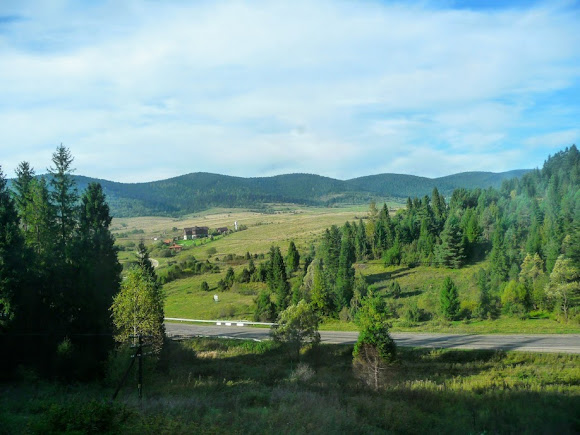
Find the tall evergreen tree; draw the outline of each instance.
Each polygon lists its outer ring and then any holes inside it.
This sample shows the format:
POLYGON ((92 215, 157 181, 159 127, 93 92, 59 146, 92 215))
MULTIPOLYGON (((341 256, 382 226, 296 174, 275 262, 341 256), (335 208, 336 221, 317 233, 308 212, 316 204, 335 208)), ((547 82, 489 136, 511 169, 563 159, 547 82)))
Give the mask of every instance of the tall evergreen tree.
POLYGON ((117 258, 117 250, 114 244, 114 239, 109 229, 112 219, 101 185, 96 183, 90 183, 83 194, 81 200, 77 252, 75 259, 80 271, 79 286, 85 287, 77 293, 82 294, 81 303, 83 314, 81 318, 83 322, 81 329, 85 331, 109 332, 112 326, 107 315, 114 296, 119 291, 121 267, 117 258))
POLYGON ((463 264, 465 259, 463 241, 463 235, 459 225, 459 221, 455 215, 450 215, 445 224, 444 230, 441 234, 441 244, 438 248, 438 263, 447 267, 456 268, 460 268, 463 264))
POLYGON ((77 207, 78 195, 75 181, 71 174, 75 171, 72 167, 73 159, 72 155, 69 150, 61 144, 53 155, 52 160, 54 167, 48 168, 51 175, 50 184, 52 188, 50 195, 51 201, 55 208, 58 230, 59 249, 58 253, 62 259, 69 260, 70 252, 66 252, 69 248, 74 235, 74 230, 77 223, 77 207))
POLYGON ((338 272, 335 289, 336 309, 339 310, 344 307, 348 307, 353 294, 354 270, 352 266, 355 260, 355 250, 350 239, 346 233, 344 233, 342 238, 338 272))
POLYGON ((279 313, 280 312, 286 309, 289 303, 289 293, 290 289, 286 273, 286 269, 282 255, 278 246, 272 246, 270 250, 268 270, 268 276, 267 281, 270 292, 276 295, 276 307, 279 313))
POLYGON ((0 166, 0 333, 7 328, 14 317, 18 315, 17 311, 24 307, 19 307, 18 300, 22 294, 21 281, 25 274, 24 241, 21 235, 19 227, 19 220, 14 202, 7 187, 7 183, 0 166))
POLYGON ((26 233, 29 223, 29 218, 28 214, 30 209, 30 204, 32 201, 32 183, 34 179, 34 169, 30 167, 28 162, 22 161, 16 169, 17 178, 13 182, 13 188, 15 192, 15 198, 16 206, 24 230, 26 233))
POLYGON ((450 277, 446 277, 440 291, 440 306, 443 317, 448 320, 452 320, 456 317, 459 312, 459 301, 457 289, 455 284, 450 277))
POLYGON ((300 256, 296 247, 293 240, 289 245, 288 252, 286 258, 286 263, 287 267, 290 272, 294 272, 298 270, 300 261, 300 256))
POLYGON ((319 259, 313 261, 311 268, 313 268, 313 272, 312 285, 310 293, 311 302, 314 308, 320 313, 325 315, 329 315, 334 311, 332 303, 331 294, 325 279, 323 260, 317 260, 319 259))
POLYGON ((362 218, 356 228, 355 239, 355 245, 356 257, 357 261, 362 261, 366 259, 368 255, 368 244, 366 234, 366 230, 365 225, 362 218))

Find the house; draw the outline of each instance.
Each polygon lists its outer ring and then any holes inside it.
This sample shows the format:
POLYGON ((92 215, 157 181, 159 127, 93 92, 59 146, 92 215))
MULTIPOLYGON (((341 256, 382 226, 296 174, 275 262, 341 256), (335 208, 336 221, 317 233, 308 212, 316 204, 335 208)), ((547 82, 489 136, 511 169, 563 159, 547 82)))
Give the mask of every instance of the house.
POLYGON ((201 227, 196 226, 188 228, 184 228, 184 240, 190 240, 198 238, 207 237, 209 232, 209 228, 207 227, 201 227))
POLYGON ((176 253, 179 252, 181 252, 182 248, 182 246, 175 244, 176 245, 169 246, 169 249, 176 253))
POLYGON ((224 234, 228 232, 228 228, 226 227, 220 227, 215 229, 216 232, 221 235, 222 234, 224 234))

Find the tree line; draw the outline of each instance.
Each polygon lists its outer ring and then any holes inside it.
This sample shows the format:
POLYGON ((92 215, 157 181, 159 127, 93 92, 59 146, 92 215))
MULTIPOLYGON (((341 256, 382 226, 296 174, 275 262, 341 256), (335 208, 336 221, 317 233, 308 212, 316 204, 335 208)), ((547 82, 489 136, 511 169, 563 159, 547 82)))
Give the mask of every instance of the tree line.
MULTIPOLYGON (((114 329, 110 308, 122 287, 129 291, 130 285, 121 282, 121 270, 113 237, 109 230, 112 218, 102 187, 97 183, 91 183, 80 194, 73 177, 73 157, 67 148, 60 145, 53 155, 48 178, 36 176, 35 171, 27 162, 20 163, 10 190, 0 169, 0 337, 2 348, 6 349, 1 360, 5 373, 19 364, 34 366, 43 374, 79 378, 92 378, 102 373, 103 363, 114 344, 114 336, 121 340, 124 332, 117 317, 118 328, 114 329)), ((130 274, 128 282, 135 287, 139 280, 130 274)), ((151 270, 150 279, 157 280, 151 270)))

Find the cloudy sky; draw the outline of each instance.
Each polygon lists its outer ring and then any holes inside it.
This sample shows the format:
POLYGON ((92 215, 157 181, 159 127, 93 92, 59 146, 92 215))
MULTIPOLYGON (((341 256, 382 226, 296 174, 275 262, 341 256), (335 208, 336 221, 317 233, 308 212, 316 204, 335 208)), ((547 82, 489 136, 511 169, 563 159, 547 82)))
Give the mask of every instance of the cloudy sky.
POLYGON ((384 172, 407 173, 432 177, 473 170, 500 171, 541 166, 547 156, 580 140, 580 3, 576 1, 526 2, 522 1, 416 2, 298 0, 286 1, 158 1, 2 0, 0 4, 0 164, 9 178, 20 161, 29 161, 39 173, 45 172, 56 146, 62 142, 75 156, 76 173, 116 181, 149 181, 199 171, 245 176, 258 176, 297 172, 315 173, 343 179, 384 172))

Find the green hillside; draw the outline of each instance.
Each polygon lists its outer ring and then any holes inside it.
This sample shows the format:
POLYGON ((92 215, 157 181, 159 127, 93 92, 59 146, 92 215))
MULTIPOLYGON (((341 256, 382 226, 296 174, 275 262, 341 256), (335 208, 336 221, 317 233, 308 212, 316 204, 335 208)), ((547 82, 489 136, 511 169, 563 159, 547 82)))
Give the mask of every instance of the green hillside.
POLYGON ((374 199, 378 201, 426 195, 436 186, 443 195, 450 195, 456 187, 475 188, 499 187, 504 179, 523 175, 528 170, 519 170, 501 173, 481 172, 469 172, 433 179, 409 175, 393 174, 385 174, 363 177, 344 181, 311 174, 291 174, 268 177, 247 178, 205 173, 194 173, 159 181, 143 183, 121 183, 76 176, 79 190, 83 190, 91 181, 97 181, 103 186, 114 216, 121 217, 150 215, 169 216, 178 216, 200 211, 215 207, 227 207, 264 208, 267 203, 292 203, 315 206, 331 206, 337 204, 364 204, 374 199))

